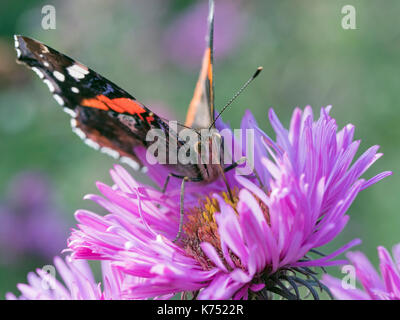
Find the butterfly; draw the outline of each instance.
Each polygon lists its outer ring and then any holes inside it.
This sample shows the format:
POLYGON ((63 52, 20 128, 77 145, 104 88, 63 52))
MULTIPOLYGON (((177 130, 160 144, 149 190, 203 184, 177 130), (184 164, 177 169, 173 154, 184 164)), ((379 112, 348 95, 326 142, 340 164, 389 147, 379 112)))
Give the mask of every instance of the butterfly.
MULTIPOLYGON (((71 117, 71 123, 72 129, 86 144, 128 164, 135 169, 141 169, 143 165, 134 150, 138 146, 150 147, 146 137, 149 131, 155 129, 161 130, 166 133, 165 143, 168 149, 171 144, 176 144, 180 148, 186 143, 179 138, 178 132, 172 132, 168 123, 127 92, 112 82, 81 63, 32 38, 16 35, 14 39, 18 62, 24 64, 37 74, 48 87, 54 98, 71 117)), ((214 2, 210 0, 209 5, 207 46, 203 57, 202 66, 192 99, 189 106, 184 127, 197 131, 201 129, 211 130, 215 128, 216 114, 214 106, 213 49, 214 14, 214 2)), ((197 163, 166 163, 171 171, 164 184, 163 192, 166 190, 170 176, 182 179, 181 198, 181 212, 183 208, 184 181, 211 183, 221 176, 224 177, 224 172, 233 168, 236 164, 225 167, 220 154, 221 149, 212 148, 208 150, 220 150, 216 153, 211 151, 208 160, 197 163), (219 158, 213 163, 212 158, 219 158)), ((211 145, 219 143, 217 135, 212 134, 206 142, 211 145)), ((259 74, 259 69, 253 77, 259 74)))

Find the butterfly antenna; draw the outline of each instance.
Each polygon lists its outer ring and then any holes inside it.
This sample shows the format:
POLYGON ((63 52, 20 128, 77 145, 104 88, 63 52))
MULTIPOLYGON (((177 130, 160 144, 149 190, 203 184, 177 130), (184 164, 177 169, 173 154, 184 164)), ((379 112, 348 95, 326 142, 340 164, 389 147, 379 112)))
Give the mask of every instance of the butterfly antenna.
MULTIPOLYGON (((181 123, 177 121, 176 120, 177 125, 182 127, 185 128, 192 130, 198 134, 200 137, 200 133, 196 130, 195 130, 191 127, 181 123)), ((166 118, 160 116, 158 117, 166 122, 170 121, 166 118)))
POLYGON ((251 82, 260 74, 263 69, 263 67, 259 66, 261 67, 258 67, 254 74, 249 78, 246 82, 236 93, 226 104, 221 110, 212 123, 209 127, 209 129, 212 128, 217 120, 221 115, 234 101, 251 82))

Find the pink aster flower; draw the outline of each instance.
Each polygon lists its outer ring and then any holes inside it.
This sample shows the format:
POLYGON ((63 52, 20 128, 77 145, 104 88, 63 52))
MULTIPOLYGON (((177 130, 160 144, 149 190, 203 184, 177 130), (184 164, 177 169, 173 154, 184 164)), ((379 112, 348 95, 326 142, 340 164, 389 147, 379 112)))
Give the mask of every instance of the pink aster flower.
POLYGON ((359 242, 358 238, 328 255, 315 258, 309 254, 321 254, 315 250, 333 240, 342 230, 348 221, 347 210, 359 192, 392 173, 386 171, 366 181, 359 177, 382 155, 377 153, 378 147, 371 147, 352 164, 360 141, 353 141, 354 126, 348 125, 339 131, 335 121, 329 114, 330 107, 321 109, 320 118, 314 121, 311 108, 296 109, 293 114, 289 130, 285 129, 271 109, 270 121, 276 133, 276 140, 272 139, 259 129, 251 114, 247 113, 242 122, 242 129, 255 129, 255 171, 257 178, 228 174, 236 181, 232 186, 233 200, 221 187, 221 181, 206 185, 193 183, 185 194, 185 214, 184 233, 177 243, 172 242, 177 233, 179 217, 179 188, 173 188, 166 194, 137 182, 119 165, 110 171, 115 184, 111 187, 101 183, 96 184, 104 197, 89 194, 86 198, 96 202, 110 213, 104 216, 83 210, 77 211, 78 228, 72 232, 69 242, 69 247, 74 258, 110 260, 113 266, 124 273, 142 280, 126 281, 122 284, 124 296, 137 299, 193 292, 198 299, 225 299, 270 298, 273 292, 288 298, 299 298, 298 286, 306 286, 315 298, 319 298, 312 284, 319 284, 311 267, 322 267, 346 263, 334 258, 359 242), (306 275, 310 280, 303 279, 298 274, 306 275))
POLYGON ((377 272, 366 256, 360 252, 351 252, 346 255, 355 269, 356 275, 364 290, 362 290, 348 286, 343 286, 341 280, 325 274, 323 278, 323 283, 329 287, 332 293, 337 299, 344 300, 400 300, 400 243, 393 247, 393 256, 395 261, 393 261, 388 251, 382 246, 378 247, 378 254, 380 262, 380 269, 381 277, 377 272))
POLYGON ((83 260, 72 260, 69 256, 64 260, 59 257, 54 258, 55 271, 59 273, 65 284, 63 284, 57 280, 55 276, 48 273, 48 269, 38 269, 34 272, 29 273, 27 278, 28 284, 21 283, 16 286, 22 294, 18 297, 9 292, 5 297, 9 300, 101 300, 121 299, 121 285, 123 276, 121 272, 112 267, 109 262, 102 262, 103 282, 103 290, 100 283, 96 283, 90 268, 87 262, 83 260))

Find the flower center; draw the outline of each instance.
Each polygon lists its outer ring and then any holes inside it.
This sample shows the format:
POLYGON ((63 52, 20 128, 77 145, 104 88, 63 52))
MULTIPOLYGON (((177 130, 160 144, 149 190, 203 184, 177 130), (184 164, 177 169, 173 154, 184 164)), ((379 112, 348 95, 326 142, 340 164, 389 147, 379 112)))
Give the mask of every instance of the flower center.
MULTIPOLYGON (((203 252, 200 246, 201 242, 208 242, 216 249, 222 260, 223 257, 217 223, 216 223, 214 214, 220 211, 219 202, 210 195, 205 198, 199 199, 199 205, 190 209, 185 213, 187 220, 183 227, 185 236, 182 240, 183 246, 188 254, 196 259, 205 270, 213 269, 213 265, 211 262, 203 252)), ((238 189, 232 189, 233 203, 227 191, 219 193, 223 200, 236 211, 236 207, 239 200, 238 195, 238 189)))
MULTIPOLYGON (((200 246, 201 242, 208 242, 215 248, 222 261, 224 261, 228 270, 232 268, 225 261, 221 246, 220 236, 218 230, 218 226, 215 220, 215 213, 220 211, 219 202, 211 195, 199 200, 199 205, 190 209, 185 212, 186 216, 186 221, 183 227, 185 235, 182 239, 183 248, 184 248, 188 255, 196 259, 205 270, 213 269, 214 265, 203 252, 200 246)), ((232 202, 228 192, 224 192, 218 193, 222 198, 235 212, 238 215, 237 205, 239 201, 239 192, 238 188, 231 189, 233 200, 232 202)), ((229 252, 230 257, 236 267, 244 269, 239 259, 233 252, 229 252)), ((259 200, 260 207, 263 211, 268 223, 269 221, 268 208, 259 200)))

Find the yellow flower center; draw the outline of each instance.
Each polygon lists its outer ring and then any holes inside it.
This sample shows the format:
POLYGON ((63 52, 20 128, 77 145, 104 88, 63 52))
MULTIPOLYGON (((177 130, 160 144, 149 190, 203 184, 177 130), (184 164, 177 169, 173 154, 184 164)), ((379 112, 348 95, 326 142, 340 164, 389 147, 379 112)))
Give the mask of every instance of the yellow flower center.
MULTIPOLYGON (((219 256, 224 263, 228 270, 232 268, 226 263, 223 255, 220 240, 220 236, 218 230, 218 226, 215 220, 215 213, 220 212, 219 201, 210 195, 203 199, 199 199, 199 205, 190 209, 185 212, 186 220, 183 229, 185 235, 182 239, 183 246, 188 255, 196 259, 205 270, 212 269, 214 266, 208 258, 203 252, 200 246, 201 242, 208 242, 215 248, 219 256)), ((238 187, 230 191, 232 192, 233 202, 228 192, 223 192, 219 193, 225 203, 231 207, 236 213, 238 216, 237 205, 239 201, 239 191, 238 187)), ((236 267, 244 269, 239 259, 233 252, 229 251, 229 255, 236 267)), ((262 210, 267 221, 269 224, 269 215, 268 208, 263 202, 258 199, 259 206, 262 210)))
MULTIPOLYGON (((199 205, 186 211, 186 222, 183 227, 185 236, 182 240, 183 246, 188 254, 196 259, 202 266, 206 270, 210 270, 213 266, 200 247, 200 243, 207 242, 211 244, 216 250, 220 256, 220 257, 224 262, 220 241, 217 224, 215 220, 215 213, 220 211, 218 200, 209 195, 204 199, 199 199, 199 205)), ((236 207, 239 200, 238 195, 238 189, 236 188, 232 190, 233 202, 228 192, 221 192, 219 194, 228 205, 237 213, 236 207)), ((239 265, 241 264, 238 258, 232 254, 233 261, 237 260, 239 265)))

